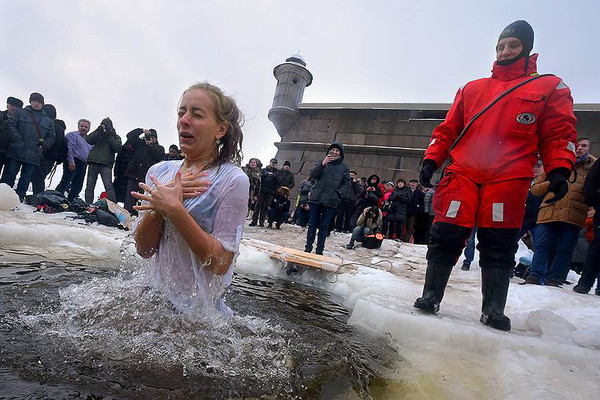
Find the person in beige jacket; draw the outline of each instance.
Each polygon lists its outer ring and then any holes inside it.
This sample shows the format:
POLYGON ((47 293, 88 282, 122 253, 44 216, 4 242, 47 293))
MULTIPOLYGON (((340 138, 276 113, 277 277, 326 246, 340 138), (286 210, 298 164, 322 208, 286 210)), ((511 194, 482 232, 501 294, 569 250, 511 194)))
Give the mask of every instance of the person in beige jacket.
POLYGON ((359 217, 357 221, 357 225, 354 229, 349 244, 345 247, 350 250, 354 249, 354 242, 358 241, 362 243, 367 235, 377 233, 381 233, 382 219, 382 212, 374 201, 370 206, 366 208, 359 217))
POLYGON ((553 194, 548 192, 549 182, 545 174, 539 177, 530 190, 536 196, 545 195, 538 214, 535 245, 535 251, 530 268, 530 274, 524 283, 559 287, 564 282, 564 278, 569 270, 572 256, 578 237, 580 229, 585 225, 588 210, 583 193, 583 183, 588 172, 596 159, 589 154, 589 140, 585 138, 579 138, 577 147, 575 168, 570 177, 567 195, 556 202, 548 203, 553 194), (551 254, 554 249, 554 256, 551 260, 551 254))

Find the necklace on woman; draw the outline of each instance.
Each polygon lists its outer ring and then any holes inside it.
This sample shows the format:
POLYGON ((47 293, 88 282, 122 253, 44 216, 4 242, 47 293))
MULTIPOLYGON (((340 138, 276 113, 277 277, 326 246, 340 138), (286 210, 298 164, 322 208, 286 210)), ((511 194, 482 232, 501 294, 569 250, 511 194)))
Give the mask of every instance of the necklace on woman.
POLYGON ((195 160, 188 165, 184 162, 182 169, 187 174, 196 174, 202 172, 206 167, 209 163, 210 161, 199 160, 195 160))

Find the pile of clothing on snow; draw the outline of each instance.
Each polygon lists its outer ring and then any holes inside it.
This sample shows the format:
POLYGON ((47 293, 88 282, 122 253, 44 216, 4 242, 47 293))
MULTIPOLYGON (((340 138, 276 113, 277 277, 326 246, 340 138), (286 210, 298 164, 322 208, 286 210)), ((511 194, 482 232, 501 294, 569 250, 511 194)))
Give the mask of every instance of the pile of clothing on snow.
POLYGON ((102 198, 92 204, 87 204, 84 200, 77 198, 70 202, 63 194, 55 190, 44 190, 46 191, 25 197, 25 203, 35 207, 37 212, 50 213, 57 213, 70 211, 76 213, 77 217, 70 217, 76 219, 83 219, 88 223, 95 223, 127 230, 131 229, 133 221, 128 211, 106 198, 102 198))

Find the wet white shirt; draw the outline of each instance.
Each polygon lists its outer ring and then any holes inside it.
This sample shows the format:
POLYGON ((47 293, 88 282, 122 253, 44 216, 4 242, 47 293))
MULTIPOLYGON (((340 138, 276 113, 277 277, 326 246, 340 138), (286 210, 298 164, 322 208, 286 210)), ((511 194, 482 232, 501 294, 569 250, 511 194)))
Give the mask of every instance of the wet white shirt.
MULTIPOLYGON (((207 191, 198 197, 184 200, 183 204, 196 222, 208 233, 221 243, 224 249, 234 254, 233 261, 224 275, 218 276, 202 267, 202 260, 198 259, 174 225, 167 219, 157 253, 151 258, 150 263, 158 286, 167 293, 169 298, 177 308, 183 311, 201 312, 208 313, 215 309, 226 315, 231 315, 231 310, 224 303, 221 296, 226 287, 231 283, 235 261, 238 255, 247 211, 247 200, 249 188, 249 179, 242 169, 232 164, 225 164, 208 170, 206 179, 212 183, 207 191)), ((180 170, 183 160, 161 162, 152 166, 146 176, 146 185, 155 186, 148 176, 152 175, 164 184, 174 179, 176 173, 180 170)), ((144 214, 140 213, 139 222, 144 214)))

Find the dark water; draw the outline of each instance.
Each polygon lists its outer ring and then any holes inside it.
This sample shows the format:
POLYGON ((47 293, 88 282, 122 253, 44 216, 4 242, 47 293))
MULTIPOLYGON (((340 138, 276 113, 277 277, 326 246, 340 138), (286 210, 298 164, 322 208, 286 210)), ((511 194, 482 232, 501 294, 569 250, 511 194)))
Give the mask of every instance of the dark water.
POLYGON ((34 265, 0 267, 0 398, 54 399, 71 398, 153 398, 172 399, 195 398, 273 398, 304 399, 371 398, 372 384, 392 375, 401 357, 381 339, 375 339, 346 324, 348 313, 332 296, 309 287, 285 281, 237 275, 226 294, 226 302, 236 313, 231 319, 201 318, 180 313, 155 289, 142 269, 117 272, 113 269, 34 265))

